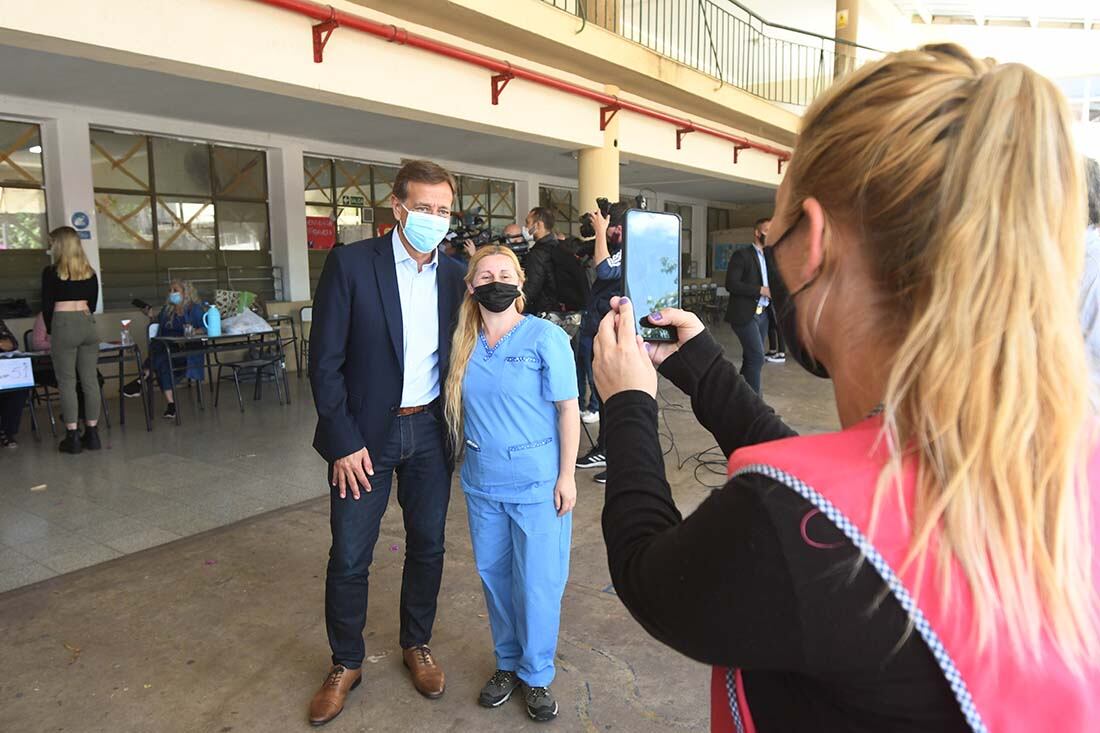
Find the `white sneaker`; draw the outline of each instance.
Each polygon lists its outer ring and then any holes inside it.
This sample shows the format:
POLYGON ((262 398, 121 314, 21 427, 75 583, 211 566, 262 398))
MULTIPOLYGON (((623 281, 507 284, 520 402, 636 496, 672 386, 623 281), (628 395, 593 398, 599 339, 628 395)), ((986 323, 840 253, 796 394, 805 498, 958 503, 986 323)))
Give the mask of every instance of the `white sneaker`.
POLYGON ((581 419, 583 423, 588 424, 593 424, 599 422, 599 413, 596 411, 582 411, 581 415, 581 419))

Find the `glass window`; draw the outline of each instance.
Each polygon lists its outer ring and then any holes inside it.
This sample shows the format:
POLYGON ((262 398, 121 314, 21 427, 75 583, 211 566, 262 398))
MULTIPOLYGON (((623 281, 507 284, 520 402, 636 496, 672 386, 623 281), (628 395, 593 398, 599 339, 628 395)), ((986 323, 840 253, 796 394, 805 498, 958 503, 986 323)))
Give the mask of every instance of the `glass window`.
POLYGON ((208 144, 164 138, 153 138, 154 179, 157 192, 181 195, 195 195, 207 197, 211 194, 210 152, 208 144))
POLYGON ((269 249, 269 233, 268 208, 266 203, 219 201, 215 205, 219 243, 219 249, 239 251, 261 251, 269 249))
POLYGON ((125 249, 152 250, 154 245, 152 208, 150 196, 146 196, 99 192, 95 196, 95 206, 97 218, 97 230, 101 249, 125 249))
POLYGON ((373 185, 373 206, 376 208, 392 209, 390 199, 392 192, 392 185, 397 173, 399 169, 395 167, 376 165, 372 165, 373 185))
MULTIPOLYGON (((199 290, 231 282, 229 268, 242 266, 241 257, 247 258, 248 267, 266 273, 248 286, 253 290, 269 292, 275 279, 270 263, 270 231, 267 204, 266 154, 260 150, 92 129, 90 140, 98 235, 105 256, 102 260, 105 302, 109 308, 129 302, 135 287, 157 287, 171 276, 172 270, 201 268, 209 271, 199 290), (255 252, 259 255, 230 254, 255 252)), ((202 291, 203 297, 213 297, 213 292, 202 291)))
POLYGON ((556 228, 561 231, 565 231, 575 235, 579 235, 579 217, 582 212, 578 211, 576 204, 577 195, 575 191, 568 189, 544 186, 540 186, 539 206, 552 210, 556 221, 556 228))
POLYGON ((93 182, 96 189, 106 189, 142 191, 148 191, 150 187, 148 138, 143 135, 132 135, 99 130, 91 130, 91 151, 93 182))
POLYGON ((343 206, 364 207, 368 206, 371 200, 370 187, 370 173, 371 165, 364 163, 336 159, 334 165, 335 203, 343 206))
POLYGON ((45 249, 48 236, 45 203, 45 193, 42 189, 5 187, 0 186, 0 250, 16 250, 45 249))
POLYGON ((333 204, 332 177, 332 160, 306 156, 304 160, 305 192, 305 202, 310 203, 320 203, 333 204))
POLYGON ((0 121, 0 184, 11 184, 32 187, 44 187, 42 159, 42 149, 39 128, 36 124, 22 122, 0 121))
POLYGON ((215 194, 219 198, 240 199, 256 201, 262 201, 267 199, 266 157, 263 151, 221 146, 211 146, 211 154, 213 159, 215 194))
POLYGON ((665 203, 665 212, 678 214, 681 219, 681 253, 691 253, 692 225, 692 207, 689 205, 683 205, 672 203, 665 203))
POLYGON ((208 199, 186 199, 181 197, 163 196, 157 198, 157 227, 159 250, 196 251, 216 249, 213 202, 208 199))

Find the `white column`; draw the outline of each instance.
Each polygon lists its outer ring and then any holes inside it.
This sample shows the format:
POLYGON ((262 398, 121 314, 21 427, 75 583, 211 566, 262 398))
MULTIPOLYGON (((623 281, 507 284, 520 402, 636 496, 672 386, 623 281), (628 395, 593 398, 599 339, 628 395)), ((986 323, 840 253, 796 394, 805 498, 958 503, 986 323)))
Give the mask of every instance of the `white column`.
POLYGON ((47 218, 51 229, 63 226, 72 226, 81 232, 85 252, 92 266, 99 275, 100 289, 97 313, 103 313, 102 276, 96 222, 90 148, 89 119, 75 114, 44 122, 41 127, 47 201, 47 218))
POLYGON ((707 206, 703 204, 692 204, 692 230, 691 257, 695 265, 696 276, 702 278, 706 276, 707 244, 707 206))
POLYGON ((291 301, 303 301, 311 298, 307 241, 303 147, 288 144, 268 151, 272 264, 282 269, 284 281, 284 299, 291 301))
POLYGON ((537 175, 530 175, 525 179, 517 182, 516 195, 516 218, 518 224, 523 225, 527 214, 531 209, 539 206, 539 181, 537 175))

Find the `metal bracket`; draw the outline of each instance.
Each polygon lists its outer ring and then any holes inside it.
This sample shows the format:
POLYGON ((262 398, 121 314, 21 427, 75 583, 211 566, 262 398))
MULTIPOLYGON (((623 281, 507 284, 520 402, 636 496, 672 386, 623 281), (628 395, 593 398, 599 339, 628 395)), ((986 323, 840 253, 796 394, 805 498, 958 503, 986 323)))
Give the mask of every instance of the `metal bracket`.
POLYGON ((692 128, 679 128, 676 132, 677 137, 676 140, 676 147, 678 150, 681 149, 682 141, 684 136, 690 133, 696 131, 692 128))
POLYGON ((782 158, 777 158, 777 173, 782 176, 782 169, 785 162, 788 162, 782 158))
POLYGON ((492 104, 496 106, 499 102, 500 94, 510 81, 515 78, 513 74, 509 72, 497 74, 492 77, 492 104))
POLYGON ((733 161, 734 165, 738 163, 739 151, 751 148, 747 145, 735 145, 734 148, 733 161))
POLYGON ((622 108, 616 105, 607 105, 600 108, 600 130, 605 131, 607 126, 620 109, 622 108))
POLYGON ((323 52, 332 33, 340 24, 336 17, 335 9, 330 8, 331 12, 330 18, 312 27, 314 63, 323 63, 323 52))

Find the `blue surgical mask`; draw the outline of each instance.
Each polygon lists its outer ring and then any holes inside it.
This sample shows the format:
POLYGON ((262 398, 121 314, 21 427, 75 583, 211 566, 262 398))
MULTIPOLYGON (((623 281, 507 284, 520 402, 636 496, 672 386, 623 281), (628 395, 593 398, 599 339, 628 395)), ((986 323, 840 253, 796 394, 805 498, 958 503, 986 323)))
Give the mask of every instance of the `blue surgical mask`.
POLYGON ((173 305, 180 305, 183 299, 181 294, 178 292, 173 292, 169 294, 168 299, 169 303, 173 305))
POLYGON ((449 230, 450 222, 449 218, 410 210, 402 204, 407 213, 407 217, 402 227, 402 231, 407 241, 419 252, 426 254, 432 252, 441 242, 449 230))

